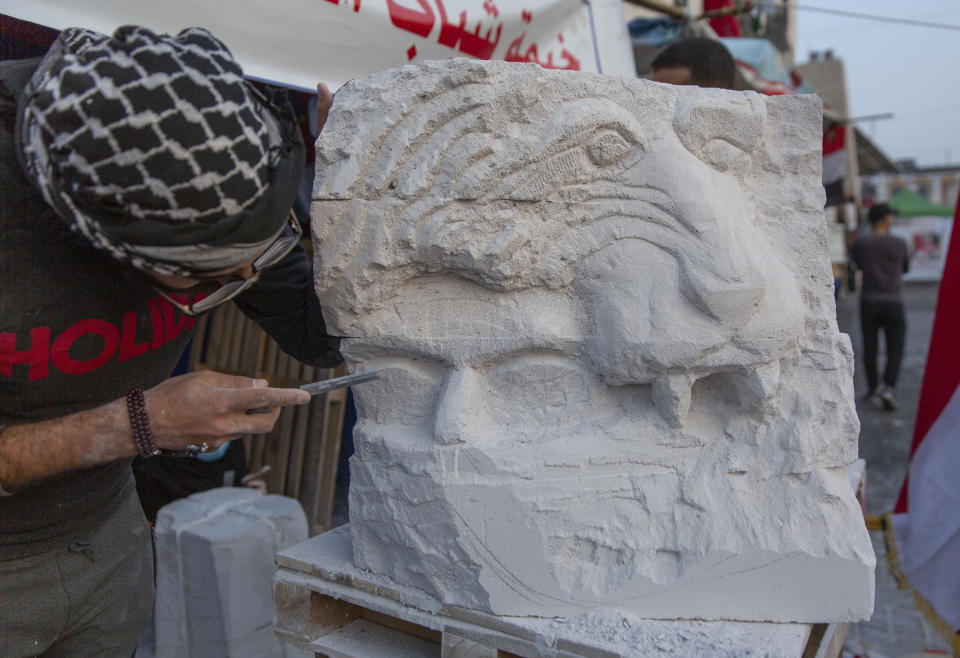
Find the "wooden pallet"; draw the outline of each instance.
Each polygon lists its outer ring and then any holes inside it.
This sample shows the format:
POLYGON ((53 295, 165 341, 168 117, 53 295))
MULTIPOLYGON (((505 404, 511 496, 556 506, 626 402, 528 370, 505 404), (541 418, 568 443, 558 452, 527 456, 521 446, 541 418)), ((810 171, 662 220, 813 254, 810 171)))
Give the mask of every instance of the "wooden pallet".
POLYGON ((505 618, 451 606, 444 606, 421 590, 406 587, 354 567, 349 526, 342 526, 278 553, 278 569, 274 577, 274 629, 280 637, 320 657, 339 658, 493 658, 549 656, 553 658, 612 658, 633 655, 709 655, 715 638, 740 643, 741 655, 790 656, 808 658, 836 658, 842 646, 847 624, 787 624, 739 622, 639 621, 633 625, 648 637, 673 634, 687 639, 677 643, 679 654, 657 650, 632 652, 612 643, 606 631, 591 635, 568 620, 533 618, 505 618))
MULTIPOLYGON (((249 471, 254 474, 266 466, 270 467, 266 480, 268 491, 293 497, 301 502, 307 515, 310 535, 322 533, 331 527, 337 468, 340 453, 341 433, 346 405, 346 389, 341 389, 315 397, 308 405, 283 408, 272 432, 266 435, 252 435, 243 438, 249 471)), ((270 337, 231 303, 220 307, 198 321, 189 364, 191 370, 207 369, 268 380, 271 386, 293 387, 346 374, 346 368, 329 369, 307 366, 286 355, 270 337)))
MULTIPOLYGON (((326 593, 317 590, 318 582, 279 568, 274 578, 275 630, 279 636, 302 649, 312 651, 317 658, 517 658, 541 655, 533 637, 526 638, 494 628, 439 614, 431 614, 399 604, 392 599, 365 596, 363 590, 353 591, 326 583, 320 586, 326 593)), ((594 650, 587 653, 560 650, 550 654, 558 658, 571 658, 588 655, 600 658, 616 658, 618 654, 594 650)))
POLYGON ((318 636, 309 640, 284 636, 301 647, 313 651, 318 658, 421 658, 429 656, 448 658, 519 658, 518 654, 502 649, 493 646, 457 635, 447 628, 440 630, 408 621, 404 619, 327 595, 311 593, 308 600, 304 599, 302 590, 295 584, 284 580, 276 584, 275 595, 290 617, 308 613, 310 619, 303 619, 302 627, 310 627, 310 633, 318 636))

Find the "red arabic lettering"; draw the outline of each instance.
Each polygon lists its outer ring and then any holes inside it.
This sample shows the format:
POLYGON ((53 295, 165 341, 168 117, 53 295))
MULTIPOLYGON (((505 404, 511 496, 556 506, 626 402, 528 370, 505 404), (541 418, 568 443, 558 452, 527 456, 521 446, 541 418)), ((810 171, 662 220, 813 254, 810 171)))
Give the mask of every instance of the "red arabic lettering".
POLYGON ((413 33, 425 38, 431 33, 435 20, 435 16, 427 0, 416 0, 422 10, 411 9, 402 5, 396 0, 387 0, 387 5, 392 23, 399 28, 413 33))
POLYGON ((566 48, 561 49, 560 58, 565 60, 566 64, 554 64, 552 52, 548 52, 545 60, 540 60, 537 44, 533 42, 523 53, 523 41, 525 37, 525 31, 510 43, 504 60, 510 62, 531 62, 539 64, 542 68, 578 71, 581 70, 581 62, 566 48))
POLYGON ((559 68, 565 70, 577 71, 581 70, 581 64, 578 58, 575 57, 570 51, 565 48, 561 50, 560 56, 566 61, 566 66, 552 66, 551 54, 548 54, 548 63, 541 65, 547 68, 559 68))
POLYGON ((448 20, 443 0, 435 0, 440 14, 442 26, 438 41, 442 45, 452 48, 457 48, 464 53, 482 59, 490 59, 499 41, 503 25, 499 23, 494 37, 491 41, 491 33, 493 28, 488 28, 484 37, 480 37, 481 24, 479 20, 473 33, 466 30, 466 9, 460 12, 458 25, 451 24, 448 20))
POLYGON ((524 9, 521 13, 521 17, 523 21, 528 24, 532 21, 532 13, 528 10, 524 9))
MULTIPOLYGON (((490 26, 481 37, 482 23, 478 21, 472 33, 467 28, 467 10, 460 11, 458 24, 450 23, 443 0, 434 0, 440 15, 441 29, 437 40, 440 44, 480 59, 490 59, 499 41, 503 26, 502 22, 497 24, 496 31, 490 26)), ((429 36, 436 20, 435 14, 428 0, 416 0, 419 8, 411 8, 400 3, 400 0, 387 0, 387 6, 391 21, 396 27, 425 38, 429 36)), ((488 14, 498 18, 500 13, 493 0, 485 0, 483 7, 488 14)), ((412 59, 411 50, 407 50, 408 59, 412 59)), ((415 57, 415 48, 412 51, 415 57)))

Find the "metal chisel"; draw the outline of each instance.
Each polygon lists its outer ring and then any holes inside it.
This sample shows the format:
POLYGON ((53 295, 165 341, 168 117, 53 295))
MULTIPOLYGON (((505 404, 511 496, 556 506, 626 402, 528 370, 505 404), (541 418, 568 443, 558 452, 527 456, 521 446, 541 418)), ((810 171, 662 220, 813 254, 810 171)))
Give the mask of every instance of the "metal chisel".
MULTIPOLYGON (((378 378, 380 369, 349 375, 302 385, 300 389, 307 391, 312 395, 316 395, 326 393, 341 388, 374 380, 378 378)), ((261 407, 247 410, 246 414, 269 413, 277 409, 277 407, 261 407)))
POLYGON ((299 389, 308 391, 312 395, 316 395, 328 392, 340 388, 370 381, 378 378, 380 370, 376 369, 371 371, 344 376, 312 383, 302 385, 299 389))

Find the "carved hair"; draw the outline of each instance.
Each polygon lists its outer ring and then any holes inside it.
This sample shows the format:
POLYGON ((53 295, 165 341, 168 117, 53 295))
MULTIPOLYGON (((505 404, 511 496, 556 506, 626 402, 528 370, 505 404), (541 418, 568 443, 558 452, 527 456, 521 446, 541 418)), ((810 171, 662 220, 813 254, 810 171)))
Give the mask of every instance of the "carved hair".
MULTIPOLYGON (((567 85, 573 94, 561 99, 540 98, 536 93, 545 79, 562 73, 543 71, 532 65, 502 66, 503 72, 525 77, 512 97, 492 99, 483 79, 490 69, 465 67, 457 79, 448 74, 433 88, 407 91, 409 102, 400 116, 383 116, 380 126, 349 126, 379 135, 363 153, 323 136, 318 142, 318 167, 312 214, 318 254, 317 279, 320 294, 337 289, 356 313, 373 309, 406 280, 423 273, 451 272, 496 290, 567 287, 581 261, 618 240, 643 239, 672 254, 686 269, 706 266, 677 246, 677 235, 698 236, 705 228, 691 225, 668 190, 623 175, 647 156, 649 139, 678 139, 690 153, 720 172, 748 165, 761 140, 765 123, 765 102, 757 96, 729 94, 722 98, 689 88, 675 105, 673 125, 649 120, 655 111, 643 107, 663 102, 661 93, 648 99, 631 94, 632 110, 609 98, 591 96, 587 86, 567 85), (495 102, 502 121, 493 124, 487 104, 495 102)), ((357 121, 349 109, 335 106, 329 123, 357 121)), ((365 94, 364 81, 351 83, 353 93, 365 94)), ((404 67, 398 77, 411 76, 412 67, 404 67)))

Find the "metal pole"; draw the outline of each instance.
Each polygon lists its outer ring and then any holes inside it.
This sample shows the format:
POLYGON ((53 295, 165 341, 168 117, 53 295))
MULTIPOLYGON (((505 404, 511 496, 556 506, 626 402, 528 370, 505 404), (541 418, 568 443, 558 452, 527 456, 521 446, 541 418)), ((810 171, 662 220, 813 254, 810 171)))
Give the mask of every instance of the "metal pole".
POLYGON ((666 3, 659 0, 625 0, 629 3, 668 15, 669 16, 680 19, 685 19, 689 16, 683 9, 666 3))

